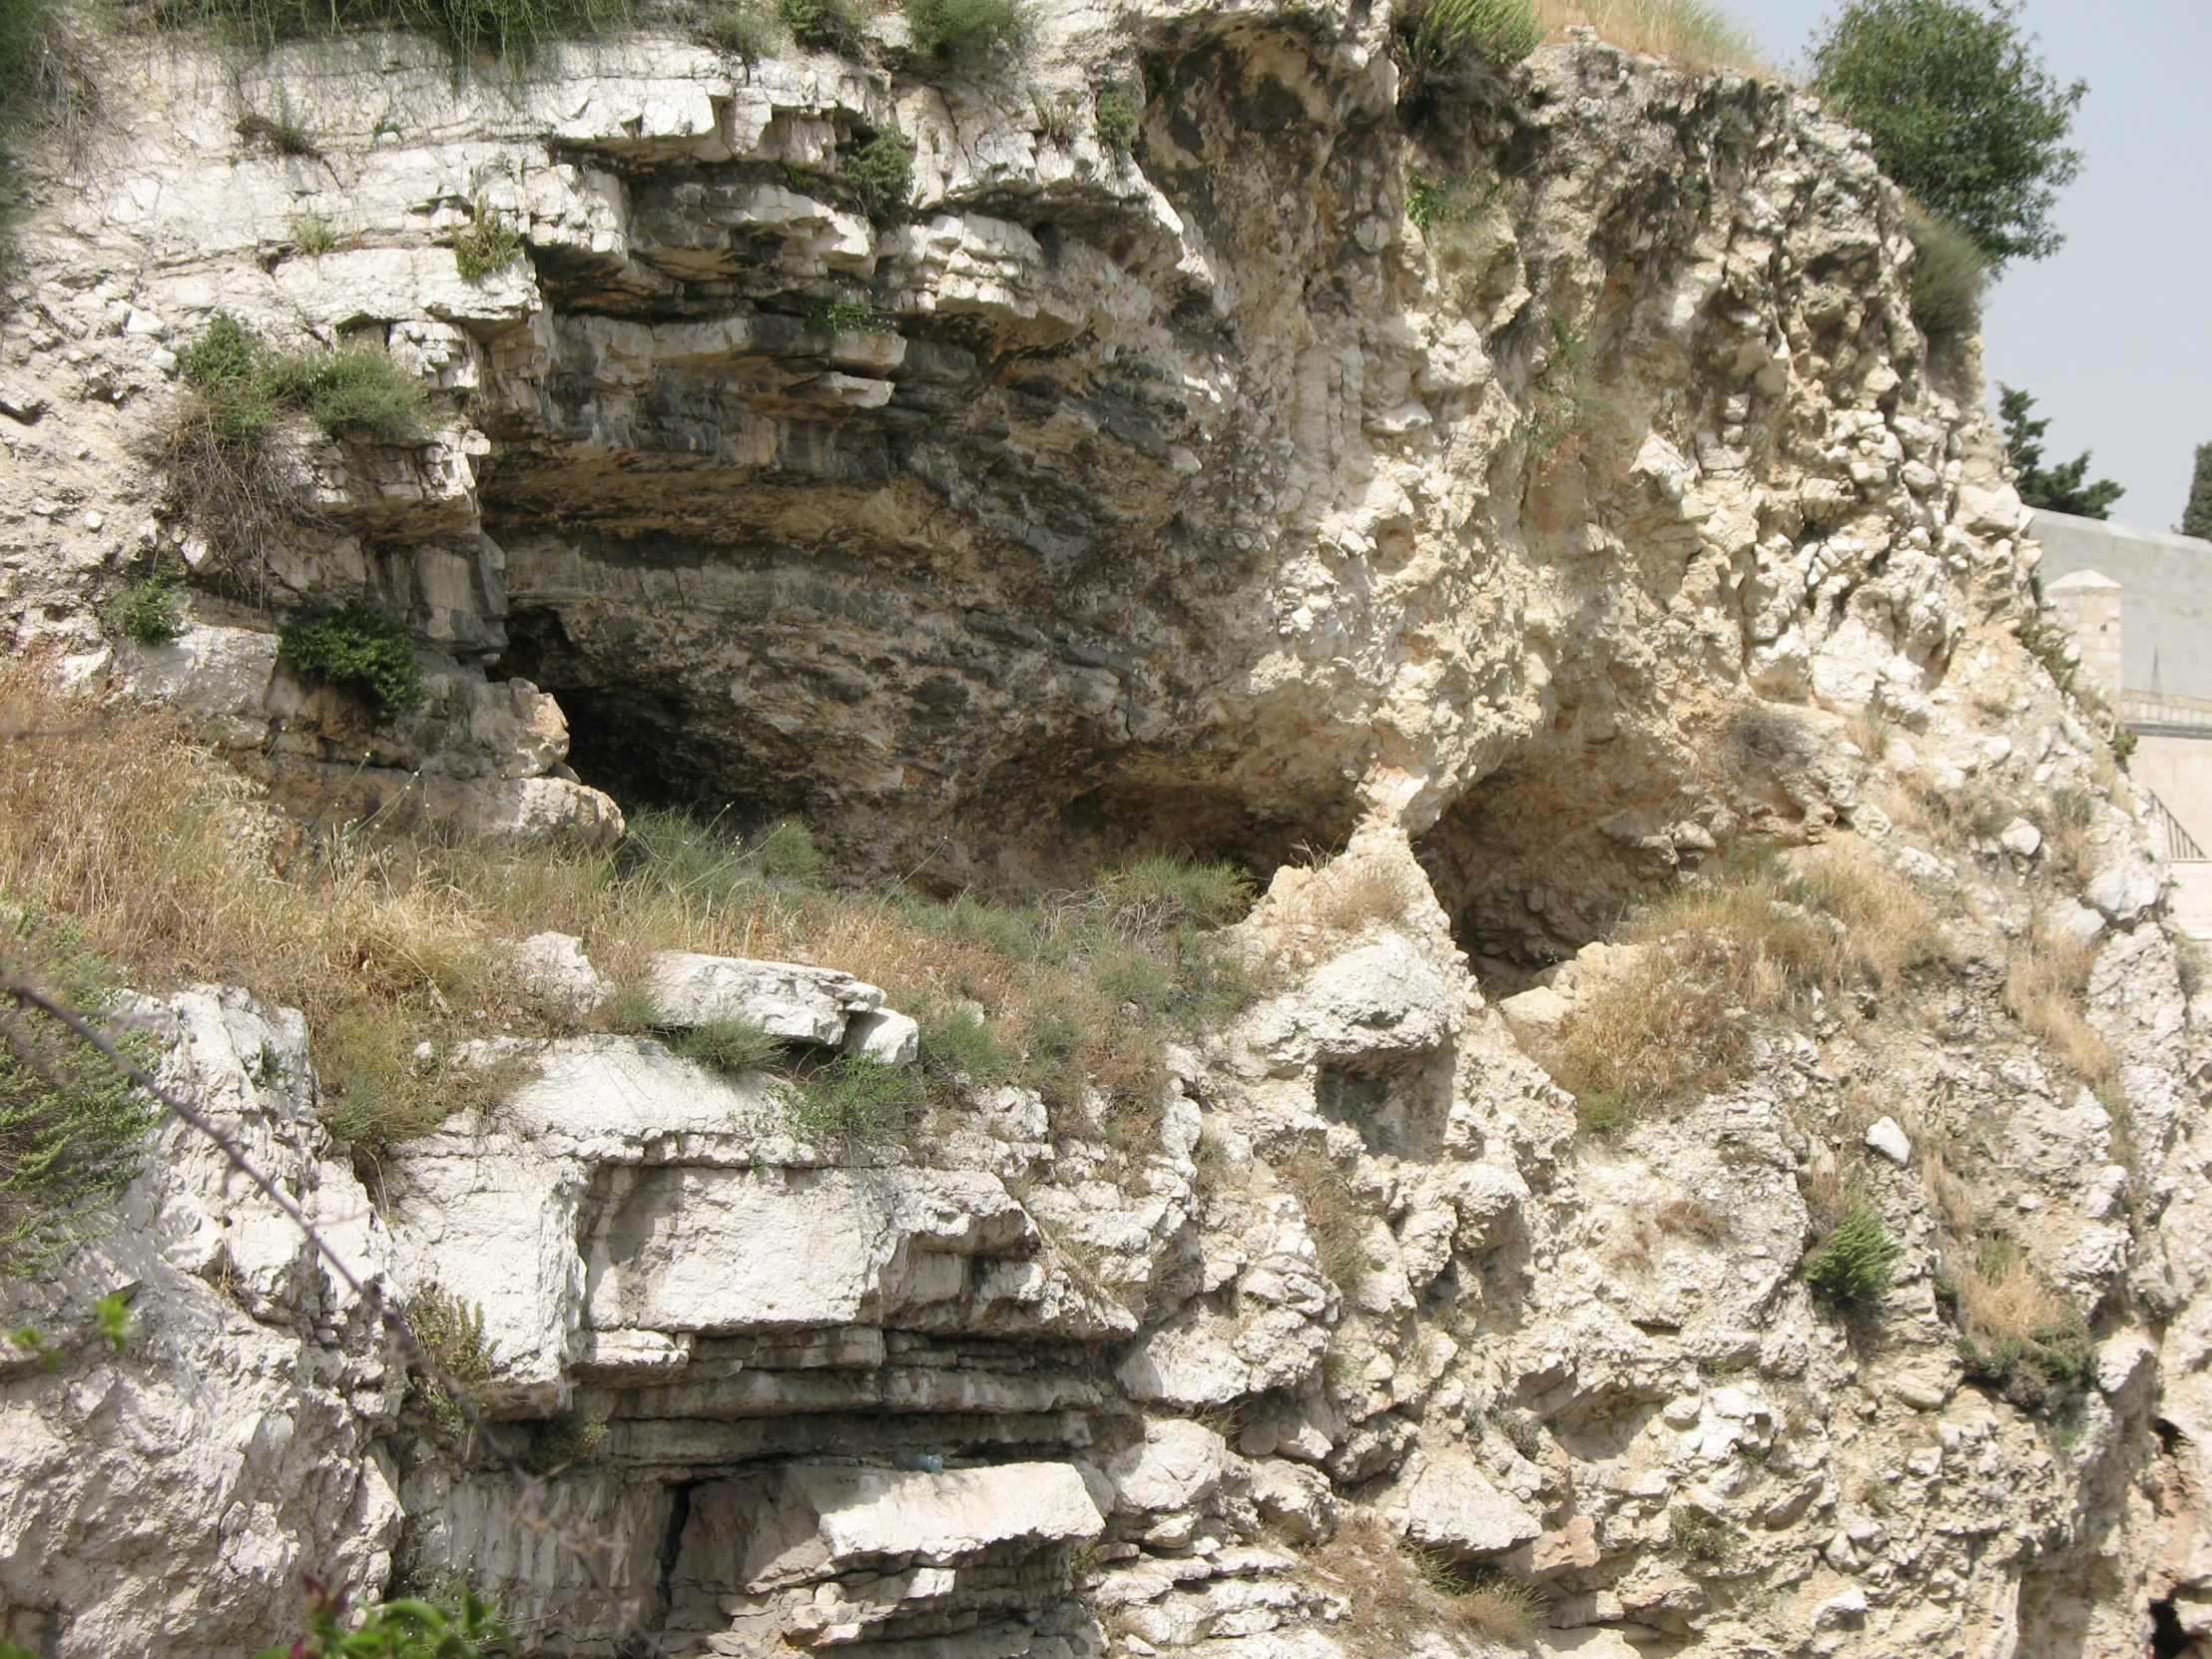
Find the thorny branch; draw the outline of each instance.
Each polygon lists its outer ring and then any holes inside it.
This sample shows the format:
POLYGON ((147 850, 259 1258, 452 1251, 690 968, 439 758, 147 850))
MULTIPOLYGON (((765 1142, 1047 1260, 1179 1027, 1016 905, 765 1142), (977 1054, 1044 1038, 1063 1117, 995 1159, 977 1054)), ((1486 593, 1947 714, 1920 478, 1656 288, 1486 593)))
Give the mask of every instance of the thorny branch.
POLYGON ((542 1482, 488 1432, 470 1390, 441 1366, 415 1333, 405 1313, 389 1304, 376 1280, 360 1278, 290 1196, 253 1162, 239 1143, 208 1115, 127 1056, 100 1024, 12 973, 0 969, 0 994, 19 1008, 44 1014, 99 1053, 118 1075, 145 1092, 166 1111, 213 1144, 228 1163, 292 1222, 326 1264, 390 1336, 392 1349, 401 1366, 428 1379, 458 1409, 474 1442, 489 1448, 515 1482, 519 1498, 514 1518, 525 1529, 558 1542, 575 1557, 593 1588, 617 1612, 625 1651, 642 1656, 665 1652, 660 1639, 645 1628, 633 1600, 617 1596, 605 1568, 613 1548, 605 1537, 562 1521, 542 1482))

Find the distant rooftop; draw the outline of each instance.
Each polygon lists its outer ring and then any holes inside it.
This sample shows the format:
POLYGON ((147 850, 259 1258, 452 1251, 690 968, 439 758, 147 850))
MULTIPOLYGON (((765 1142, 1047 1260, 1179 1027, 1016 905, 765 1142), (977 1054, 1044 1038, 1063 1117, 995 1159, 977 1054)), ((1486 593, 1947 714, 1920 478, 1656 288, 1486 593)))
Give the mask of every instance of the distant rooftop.
POLYGON ((2040 576, 2046 591, 2061 578, 2091 569, 2121 584, 2122 638, 2121 682, 2126 692, 2212 702, 2212 541, 2037 509, 2032 533, 2043 549, 2040 576))

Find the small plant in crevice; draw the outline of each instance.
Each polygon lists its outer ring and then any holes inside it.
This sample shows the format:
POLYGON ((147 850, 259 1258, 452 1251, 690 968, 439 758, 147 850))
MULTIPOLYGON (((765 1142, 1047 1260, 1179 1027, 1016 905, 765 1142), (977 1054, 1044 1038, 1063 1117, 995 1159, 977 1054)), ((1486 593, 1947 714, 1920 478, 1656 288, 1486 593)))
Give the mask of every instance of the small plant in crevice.
POLYGON ((525 246, 524 235, 503 216, 479 199, 471 204, 470 224, 453 234, 452 245, 457 273, 463 279, 475 280, 505 269, 521 255, 525 246))
POLYGON ((905 14, 915 52, 946 68, 971 69, 1017 50, 1028 38, 1032 26, 1026 8, 1015 0, 905 0, 905 14))
POLYGON ((236 134, 245 143, 262 145, 276 155, 297 158, 320 159, 322 152, 308 133, 283 116, 271 117, 250 111, 235 123, 236 134))
POLYGON ((1125 154, 1132 151, 1141 133, 1141 114, 1136 102, 1125 89, 1117 84, 1099 84, 1093 92, 1093 121, 1096 138, 1106 148, 1125 154))
POLYGON ((813 1139, 871 1141, 896 1136, 907 1130, 924 1101, 919 1081, 908 1068, 880 1063, 858 1055, 839 1055, 798 1078, 786 1098, 785 1114, 795 1132, 813 1139))
POLYGON ((1543 39, 1543 28, 1528 0, 1399 0, 1392 8, 1391 22, 1398 55, 1414 76, 1437 76, 1454 70, 1477 69, 1496 74, 1525 58, 1543 39))
POLYGON ((665 1034, 661 1039, 671 1052, 732 1078, 762 1071, 785 1057, 787 1045, 755 1022, 739 1016, 709 1022, 665 1034))
POLYGON ((336 245, 335 233, 323 216, 311 209, 303 209, 291 215, 287 222, 287 236, 294 251, 303 257, 316 257, 332 251, 336 245))
POLYGON ((532 1425, 527 1442, 516 1458, 527 1473, 542 1478, 594 1459, 608 1434, 607 1419, 571 1409, 532 1425))
POLYGON ((1690 1559, 1705 1563, 1716 1563, 1726 1559, 1733 1550, 1737 1540, 1735 1529, 1722 1519, 1678 1503, 1668 1509, 1668 1528, 1670 1541, 1677 1550, 1690 1559))
POLYGON ((1988 282, 1987 259, 1973 239, 1951 222, 1911 209, 1905 221, 1916 252, 1910 276, 1909 307, 1915 323, 1934 340, 1944 341, 1970 334, 1979 326, 1983 301, 1988 282))
POLYGON ((1405 197, 1405 215, 1426 237, 1443 227, 1470 223, 1479 217, 1492 199, 1494 192, 1468 179, 1438 179, 1416 174, 1408 181, 1405 197))
POLYGON ((1363 1209, 1347 1178, 1325 1151, 1318 1148, 1302 1149, 1280 1165, 1281 1179, 1298 1198, 1314 1240, 1322 1273, 1342 1290, 1350 1292, 1378 1265, 1368 1245, 1373 1218, 1363 1209))
MULTIPOLYGON (((473 1400, 481 1389, 496 1378, 501 1368, 494 1345, 485 1339, 482 1310, 431 1282, 416 1292, 406 1310, 409 1326, 430 1361, 473 1400)), ((460 1403, 433 1378, 418 1369, 408 1378, 407 1402, 444 1436, 457 1439, 468 1425, 460 1403)))
POLYGON ((144 647, 157 648, 171 644, 184 635, 187 627, 176 598, 176 582, 164 574, 157 574, 128 585, 108 606, 103 616, 110 629, 144 647))
POLYGON ((1874 1305, 1889 1290, 1892 1268, 1901 1250, 1889 1236, 1878 1210, 1863 1198, 1850 1199, 1845 1216, 1800 1263, 1800 1275, 1821 1301, 1835 1308, 1855 1309, 1874 1305))
POLYGON ((1530 1462, 1538 1462, 1543 1450, 1543 1431, 1541 1421, 1531 1412, 1515 1407, 1493 1405, 1485 1412, 1485 1420, 1521 1457, 1530 1462))
POLYGON ((895 130, 883 127, 859 139, 840 155, 840 180, 864 212, 873 219, 888 218, 905 205, 912 191, 913 146, 895 130))
POLYGON ((801 313, 802 323, 809 332, 822 334, 881 332, 887 330, 895 320, 893 315, 865 299, 856 299, 841 295, 825 295, 811 298, 801 313))
POLYGON ((2046 1415, 2061 1408, 2095 1383, 2095 1341, 2074 1306, 2049 1287, 2012 1239, 1990 1232, 1976 1240, 1973 1255, 1950 1274, 1959 1328, 1958 1350, 1965 1379, 2023 1410, 2046 1415))
POLYGON ((755 0, 712 0, 700 12, 693 28, 701 40, 750 64, 774 55, 782 43, 783 30, 778 14, 755 0))
POLYGON ((279 657, 310 679, 354 690, 369 701, 378 719, 387 721, 418 708, 427 700, 428 692, 414 657, 411 633, 403 623, 385 613, 358 605, 286 625, 280 638, 279 657))
POLYGON ((861 25, 866 18, 858 0, 777 0, 777 13, 798 42, 804 46, 850 56, 858 51, 862 42, 861 25))
MULTIPOLYGON (((104 1055, 42 1011, 0 1010, 0 1272, 18 1272, 44 1263, 80 1236, 86 1221, 115 1197, 141 1167, 146 1133, 156 1120, 152 1104, 116 1071, 104 1055)), ((34 907, 0 912, 0 949, 10 966, 66 1005, 100 1015, 119 990, 118 976, 105 958, 85 945, 81 930, 65 919, 49 919, 34 907)), ((142 1034, 125 1031, 119 1046, 135 1063, 151 1063, 152 1043, 142 1034)))
POLYGON ((1542 462, 1568 446, 1592 437, 1601 418, 1613 411, 1613 405, 1589 389, 1589 336, 1565 318, 1556 314, 1550 318, 1551 346, 1532 390, 1529 411, 1517 420, 1512 439, 1525 444, 1531 457, 1542 462))

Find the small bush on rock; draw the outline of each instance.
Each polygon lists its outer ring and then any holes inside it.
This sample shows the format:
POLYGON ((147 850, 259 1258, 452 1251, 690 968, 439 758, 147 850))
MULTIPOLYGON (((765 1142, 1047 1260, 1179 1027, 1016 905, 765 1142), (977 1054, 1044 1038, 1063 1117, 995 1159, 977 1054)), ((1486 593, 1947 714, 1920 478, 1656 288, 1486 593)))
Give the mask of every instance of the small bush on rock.
POLYGON ((756 1023, 739 1017, 713 1021, 668 1035, 664 1040, 671 1051, 733 1078, 758 1072, 784 1057, 786 1045, 756 1023))
POLYGON ((797 1133, 815 1139, 869 1141, 904 1132, 923 1100, 917 1079, 906 1068, 882 1064, 856 1055, 839 1055, 802 1079, 787 1100, 787 1115, 797 1133))
POLYGON ((906 0, 905 13, 915 51, 939 64, 954 68, 970 68, 1017 49, 1026 39, 1031 28, 1025 9, 1014 0, 906 0))
POLYGON ((774 55, 781 43, 781 31, 776 14, 751 0, 720 0, 704 8, 695 27, 701 40, 750 64, 774 55))
POLYGON ((856 0, 777 0, 778 13, 797 41, 803 46, 849 55, 857 51, 861 43, 860 26, 865 17, 856 0))
POLYGON ((894 130, 881 129, 860 140, 842 155, 841 178, 865 213, 874 218, 887 217, 906 204, 912 189, 913 147, 894 130))
POLYGON ((1879 1211, 1862 1199, 1852 1203, 1845 1217, 1803 1261, 1800 1270, 1802 1278, 1824 1302, 1841 1307, 1865 1306, 1878 1300, 1889 1288, 1891 1270, 1900 1250, 1886 1232, 1879 1211))
POLYGON ((276 359, 270 370, 273 388, 278 397, 303 407, 328 436, 397 444, 419 443, 423 436, 419 419, 424 395, 419 382, 396 367, 382 349, 369 344, 328 350, 311 350, 276 359))
POLYGON ((1961 1332, 1958 1345, 1964 1377, 2025 1411, 2049 1413, 2095 1382, 2095 1343, 2074 1307, 2052 1292, 2011 1239, 1989 1234, 1978 1241, 1972 1260, 1957 1271, 1953 1280, 1961 1332))
POLYGON ((453 248, 457 273, 463 279, 474 280, 503 270, 519 258, 526 244, 523 234, 480 200, 472 206, 471 223, 453 236, 453 248))
MULTIPOLYGON (((112 1199, 140 1168, 145 1135, 156 1117, 150 1102, 121 1077, 99 1051, 42 1012, 0 1010, 0 1270, 21 1270, 46 1260, 76 1237, 81 1220, 112 1199)), ((43 920, 36 911, 16 910, 0 932, 0 961, 68 1006, 98 1011, 116 994, 117 976, 103 957, 85 947, 75 926, 43 920)), ((142 1064, 151 1058, 151 1043, 134 1035, 122 1047, 142 1064)))
POLYGON ((158 574, 129 585, 109 606, 105 617, 111 629, 142 646, 156 648, 174 643, 185 631, 186 626, 175 596, 175 582, 158 574))
POLYGON ((1669 1537, 1675 1548, 1692 1560, 1709 1563, 1720 1561, 1730 1553, 1736 1541, 1734 1530, 1725 1521, 1698 1510, 1676 1504, 1668 1509, 1669 1537))
POLYGON ((1433 73, 1459 66, 1477 66, 1496 73, 1527 57, 1543 39, 1543 28, 1528 0, 1399 0, 1392 13, 1392 27, 1400 53, 1412 71, 1433 73))
POLYGON ((1932 339, 1946 340, 1969 334, 1978 327, 1987 280, 1987 262, 1978 245, 1965 232, 1947 221, 1916 212, 1908 216, 1907 225, 1917 253, 1911 275, 1910 307, 1915 321, 1932 339))
MULTIPOLYGON (((471 1397, 498 1375, 500 1368, 495 1346, 485 1339, 482 1311, 433 1283, 416 1292, 407 1309, 408 1324, 429 1360, 471 1397)), ((407 1401, 446 1436, 460 1436, 468 1425, 460 1403, 431 1377, 418 1370, 409 1378, 407 1401)))
POLYGON ((354 689, 371 701, 378 719, 387 721, 421 706, 428 693, 414 658, 411 635, 399 620, 366 607, 350 606, 339 611, 286 626, 281 637, 279 656, 311 679, 354 689))
POLYGON ((1101 85, 1094 94, 1093 111, 1096 136, 1104 147, 1125 153, 1133 148, 1141 132, 1140 112, 1128 92, 1120 86, 1101 85))

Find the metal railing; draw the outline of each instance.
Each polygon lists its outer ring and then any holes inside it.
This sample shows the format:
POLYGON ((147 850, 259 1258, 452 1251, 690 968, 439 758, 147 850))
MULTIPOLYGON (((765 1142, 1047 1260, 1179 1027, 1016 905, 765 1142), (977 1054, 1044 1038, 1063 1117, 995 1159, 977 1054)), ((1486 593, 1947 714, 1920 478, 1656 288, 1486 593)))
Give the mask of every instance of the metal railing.
POLYGON ((2147 803, 2153 830, 2162 843, 2163 855, 2168 862, 2207 859, 2205 850, 2162 800, 2153 792, 2138 785, 2137 790, 2147 803))

